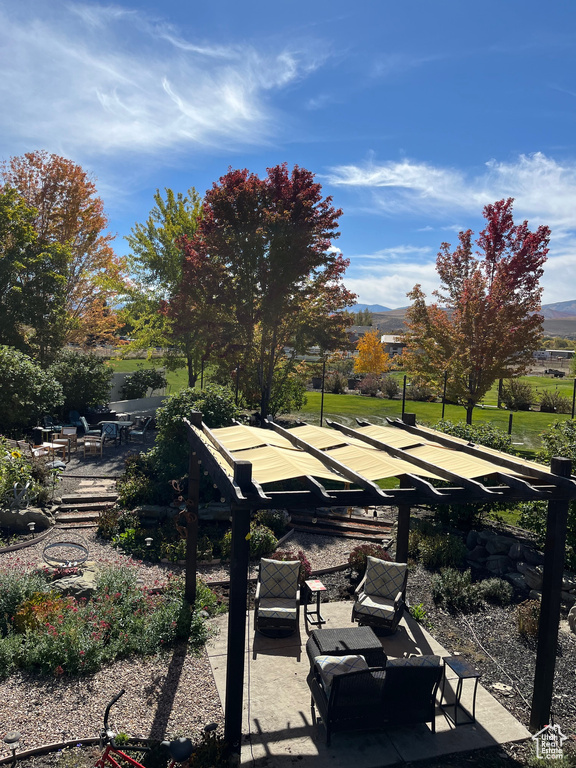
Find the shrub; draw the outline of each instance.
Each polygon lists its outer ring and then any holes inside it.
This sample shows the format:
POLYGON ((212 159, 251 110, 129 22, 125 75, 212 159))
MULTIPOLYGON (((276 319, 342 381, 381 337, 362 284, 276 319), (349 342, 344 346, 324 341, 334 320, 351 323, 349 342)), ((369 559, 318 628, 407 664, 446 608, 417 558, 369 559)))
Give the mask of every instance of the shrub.
POLYGON ((0 346, 0 391, 2 395, 0 399, 0 432, 6 435, 17 435, 23 428, 38 422, 44 413, 55 414, 64 401, 61 385, 50 371, 44 370, 25 354, 7 346, 0 346))
POLYGON ((182 639, 194 646, 202 645, 208 637, 208 629, 202 618, 222 611, 221 602, 199 581, 197 585, 197 601, 193 611, 183 600, 183 579, 170 579, 163 593, 153 595, 138 586, 135 569, 113 567, 100 572, 94 596, 90 600, 39 593, 31 595, 20 604, 10 625, 0 639, 0 656, 3 670, 17 666, 54 675, 91 673, 113 660, 135 654, 151 654, 182 639))
POLYGON ((481 581, 478 585, 482 599, 493 604, 504 605, 508 605, 511 601, 513 594, 513 589, 510 583, 503 579, 499 578, 491 578, 481 581))
POLYGON ((478 611, 482 603, 482 599, 479 586, 471 583, 471 570, 461 572, 452 568, 442 568, 440 574, 434 574, 431 583, 431 591, 434 601, 441 604, 449 611, 459 611, 466 613, 478 611))
POLYGON ((286 533, 289 527, 289 514, 284 510, 259 510, 254 517, 254 521, 259 525, 265 526, 272 530, 275 536, 279 539, 286 533))
POLYGON ((529 410, 535 398, 534 391, 532 387, 527 383, 515 378, 507 379, 503 384, 501 394, 501 402, 505 405, 508 410, 517 411, 524 411, 529 410))
POLYGON ((414 401, 431 402, 437 398, 433 388, 423 381, 416 380, 409 384, 406 389, 406 399, 414 401))
POLYGON ((82 412, 91 407, 96 407, 109 402, 113 372, 104 360, 96 355, 72 351, 64 351, 48 370, 62 386, 64 400, 62 409, 62 413, 66 416, 69 410, 76 410, 82 412))
POLYGON ((540 397, 540 411, 548 413, 571 413, 571 402, 569 398, 563 396, 556 390, 545 390, 540 397))
POLYGON ((538 633, 538 627, 540 615, 540 602, 537 600, 527 600, 518 605, 517 610, 517 625, 519 634, 526 637, 537 637, 538 633))
POLYGON ((485 446, 493 449, 510 453, 512 449, 512 440, 510 436, 501 430, 487 423, 468 425, 462 422, 454 423, 448 420, 442 420, 433 425, 434 429, 479 445, 485 446))
POLYGON ((383 546, 373 543, 368 543, 354 547, 349 554, 348 562, 351 568, 356 571, 362 578, 366 570, 368 556, 377 558, 391 562, 391 557, 383 546))
POLYGON ((19 606, 23 602, 34 594, 41 591, 46 583, 46 579, 43 575, 38 573, 32 574, 25 574, 8 572, 6 573, 0 573, 0 636, 5 636, 8 632, 12 625, 11 621, 19 606))
POLYGON ((400 387, 397 380, 391 376, 386 376, 383 383, 382 388, 387 398, 392 399, 398 395, 400 391, 400 387))
POLYGON ((120 398, 126 400, 145 398, 149 389, 153 392, 167 386, 167 381, 164 373, 154 368, 150 368, 146 369, 140 368, 130 375, 126 377, 120 389, 120 398))
MULTIPOLYGON (((268 527, 259 525, 255 522, 251 522, 250 527, 249 539, 250 549, 250 557, 255 558, 266 557, 276 549, 278 541, 274 534, 268 527)), ((232 531, 228 530, 224 536, 221 543, 222 558, 229 558, 231 553, 232 539, 232 531)))
POLYGON ((311 564, 302 550, 298 550, 297 554, 288 550, 279 550, 269 555, 269 559, 283 561, 300 561, 299 582, 301 587, 305 580, 309 579, 312 573, 312 569, 311 564))
MULTIPOLYGON (((40 462, 34 461, 17 449, 9 447, 0 436, 0 505, 7 507, 14 497, 14 486, 17 482, 22 487, 29 483, 28 496, 35 501, 42 497, 43 483, 38 481, 39 469, 43 466, 40 462)), ((44 482, 49 478, 43 477, 44 482)))
POLYGON ((420 562, 426 569, 435 569, 443 567, 459 567, 464 561, 466 554, 466 546, 460 537, 449 533, 427 533, 419 529, 415 529, 409 533, 409 555, 420 562))
POLYGON ((346 392, 348 380, 344 374, 337 371, 333 371, 325 379, 325 391, 334 394, 343 394, 346 392))
POLYGON ((380 388, 381 382, 381 378, 372 374, 368 374, 361 380, 357 387, 360 392, 365 395, 376 396, 380 388))
POLYGON ((293 363, 287 363, 274 373, 269 404, 268 407, 270 416, 274 418, 278 415, 296 412, 302 409, 307 403, 306 389, 307 369, 302 365, 294 367, 293 363))

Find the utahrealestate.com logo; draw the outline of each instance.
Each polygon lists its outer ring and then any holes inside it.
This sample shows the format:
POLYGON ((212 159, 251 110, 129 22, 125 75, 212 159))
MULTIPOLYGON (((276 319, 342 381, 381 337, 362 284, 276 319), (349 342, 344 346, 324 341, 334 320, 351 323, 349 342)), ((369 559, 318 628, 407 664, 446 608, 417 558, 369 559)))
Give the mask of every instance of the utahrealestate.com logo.
POLYGON ((546 725, 537 733, 532 736, 532 740, 536 742, 536 753, 538 758, 558 759, 562 759, 563 755, 563 744, 567 738, 562 732, 559 725, 546 725))

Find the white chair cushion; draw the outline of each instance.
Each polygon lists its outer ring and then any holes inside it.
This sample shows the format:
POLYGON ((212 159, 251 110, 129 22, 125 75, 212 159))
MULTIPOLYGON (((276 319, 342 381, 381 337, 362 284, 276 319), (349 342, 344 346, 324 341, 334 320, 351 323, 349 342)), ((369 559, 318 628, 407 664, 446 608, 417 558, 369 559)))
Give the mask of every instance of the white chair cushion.
POLYGON ((394 600, 364 593, 361 592, 355 604, 355 611, 362 614, 379 617, 385 619, 392 620, 395 612, 394 605, 394 600))
POLYGON ((322 682, 327 696, 329 696, 333 677, 337 675, 345 674, 351 672, 365 670, 369 668, 367 663, 364 657, 360 655, 348 655, 338 656, 322 655, 315 657, 314 661, 319 671, 322 682))
POLYGON ((259 603, 258 614, 258 618, 297 620, 297 608, 295 599, 279 598, 269 598, 261 598, 259 603))
POLYGON ((271 597, 295 599, 298 591, 298 581, 300 569, 300 561, 279 561, 267 559, 261 559, 260 564, 260 597, 271 597))
POLYGON ((402 590, 407 564, 403 563, 395 563, 368 556, 367 559, 366 580, 364 586, 364 592, 369 595, 392 599, 402 590))

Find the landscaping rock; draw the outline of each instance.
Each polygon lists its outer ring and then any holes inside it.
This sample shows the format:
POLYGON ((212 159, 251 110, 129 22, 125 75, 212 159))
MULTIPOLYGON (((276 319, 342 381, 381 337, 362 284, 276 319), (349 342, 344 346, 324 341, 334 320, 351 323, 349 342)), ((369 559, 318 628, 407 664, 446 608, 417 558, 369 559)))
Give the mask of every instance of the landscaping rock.
POLYGON ((506 580, 510 582, 513 586, 515 588, 521 591, 525 590, 527 587, 523 576, 519 573, 513 571, 505 574, 506 580))
POLYGON ((541 591, 532 589, 529 594, 529 598, 534 600, 538 600, 541 601, 542 597, 542 593, 541 591))
POLYGON ((142 505, 135 508, 134 511, 141 519, 146 519, 149 521, 161 521, 173 517, 177 514, 177 509, 169 506, 155 505, 142 505))
POLYGON ((467 553, 467 559, 473 563, 477 563, 484 562, 488 556, 488 553, 485 547, 481 546, 475 546, 471 551, 467 553))
POLYGON ((524 554, 526 562, 531 565, 542 565, 544 562, 544 555, 532 548, 526 547, 524 554))
POLYGON ((214 502, 212 503, 199 506, 198 515, 199 519, 206 520, 222 520, 227 521, 231 519, 230 504, 214 502))
POLYGON ((517 570, 522 574, 527 585, 530 589, 539 590, 542 588, 542 582, 543 578, 541 566, 534 566, 526 563, 518 562, 517 565, 517 570))
POLYGON ((498 575, 502 575, 512 570, 514 566, 511 560, 506 555, 498 554, 490 554, 486 560, 485 564, 485 568, 491 572, 498 575))
POLYGON ((571 630, 575 635, 576 633, 576 606, 573 606, 570 610, 568 614, 568 623, 571 630))
POLYGON ((34 507, 28 507, 27 509, 15 510, 0 509, 0 527, 9 529, 15 532, 29 532, 28 523, 33 522, 36 524, 35 532, 37 533, 54 525, 55 521, 53 516, 49 511, 34 507))
POLYGON ((562 590, 561 594, 561 598, 562 602, 569 606, 573 606, 576 602, 576 595, 573 594, 562 590))
POLYGON ((510 548, 508 555, 511 559, 516 560, 525 560, 524 549, 524 545, 519 542, 515 542, 510 548))
POLYGON ((82 574, 75 576, 65 577, 54 581, 51 585, 51 589, 58 592, 63 595, 70 595, 76 598, 84 597, 89 598, 95 592, 96 586, 97 568, 89 568, 84 570, 82 574))
POLYGON ((568 592, 572 592, 576 591, 576 576, 567 572, 564 572, 563 580, 562 585, 562 589, 568 592))
POLYGON ((513 538, 498 535, 494 535, 487 539, 485 544, 486 548, 490 555, 505 555, 507 556, 512 546, 515 543, 513 538))
POLYGON ((479 536, 478 532, 474 530, 470 530, 467 536, 466 541, 466 545, 469 550, 473 550, 479 542, 479 536))

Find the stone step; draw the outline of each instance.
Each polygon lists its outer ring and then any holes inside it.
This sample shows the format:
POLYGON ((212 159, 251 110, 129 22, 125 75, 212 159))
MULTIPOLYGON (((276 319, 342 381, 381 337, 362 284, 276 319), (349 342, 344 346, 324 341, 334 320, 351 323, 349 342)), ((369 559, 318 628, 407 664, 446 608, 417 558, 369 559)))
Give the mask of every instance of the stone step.
POLYGON ((319 516, 321 515, 316 516, 316 523, 312 524, 310 516, 302 516, 292 513, 291 520, 295 527, 303 525, 312 525, 316 528, 330 529, 370 534, 381 537, 390 533, 392 527, 391 523, 385 522, 380 523, 375 519, 357 518, 319 516))
POLYGON ((97 528, 97 522, 87 522, 65 523, 61 524, 57 519, 56 528, 63 530, 82 528, 97 528))
POLYGON ((113 505, 115 501, 110 501, 104 502, 100 501, 88 502, 80 502, 78 501, 74 503, 61 504, 59 508, 60 513, 78 511, 78 512, 93 511, 98 512, 107 509, 113 505))
POLYGON ((350 531, 342 529, 324 527, 323 525, 313 524, 306 525, 304 524, 294 524, 294 530, 321 535, 360 539, 369 542, 381 544, 386 547, 390 545, 391 541, 391 537, 384 535, 388 532, 382 532, 378 535, 371 533, 364 533, 356 531, 350 531))
POLYGON ((62 496, 62 504, 66 505, 78 503, 103 502, 115 502, 118 497, 116 493, 100 492, 92 493, 87 490, 87 493, 79 493, 62 496))
POLYGON ((57 518, 58 522, 92 521, 97 521, 99 517, 99 511, 81 510, 74 510, 76 511, 63 512, 61 511, 57 513, 57 518))

